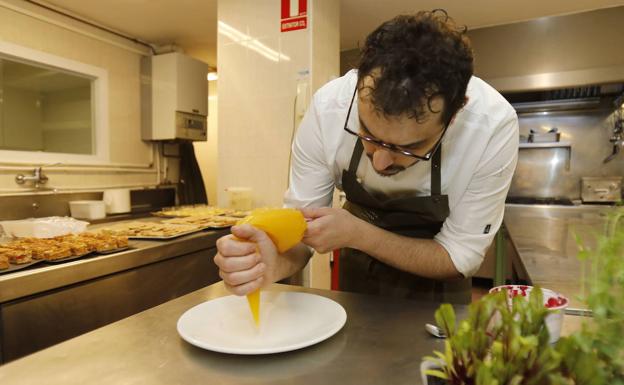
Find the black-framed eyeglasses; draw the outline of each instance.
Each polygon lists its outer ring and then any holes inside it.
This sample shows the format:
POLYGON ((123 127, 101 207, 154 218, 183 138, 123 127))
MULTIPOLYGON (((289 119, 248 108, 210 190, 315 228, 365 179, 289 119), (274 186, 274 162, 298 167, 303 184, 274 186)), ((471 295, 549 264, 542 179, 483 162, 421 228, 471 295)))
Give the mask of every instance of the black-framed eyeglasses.
POLYGON ((348 128, 348 123, 357 90, 357 86, 356 85, 348 110, 344 126, 344 130, 353 135, 365 141, 399 154, 425 161, 429 161, 437 150, 441 143, 449 124, 446 124, 440 136, 432 148, 424 155, 419 155, 394 144, 387 143, 373 137, 356 132, 348 128))

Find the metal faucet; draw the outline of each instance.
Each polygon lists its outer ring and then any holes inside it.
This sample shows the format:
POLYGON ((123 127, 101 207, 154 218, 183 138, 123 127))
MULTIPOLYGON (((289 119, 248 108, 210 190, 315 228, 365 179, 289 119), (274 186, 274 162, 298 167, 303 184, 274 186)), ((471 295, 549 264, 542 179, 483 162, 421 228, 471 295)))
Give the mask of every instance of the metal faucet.
POLYGON ((38 185, 43 185, 47 183, 49 178, 43 174, 42 167, 38 167, 34 169, 34 170, 32 175, 28 175, 18 174, 15 178, 16 183, 22 185, 29 181, 34 182, 36 188, 40 186, 38 185))
MULTIPOLYGON (((34 169, 32 175, 28 175, 18 174, 15 178, 15 182, 20 185, 24 184, 31 181, 34 183, 34 188, 39 188, 47 183, 49 179, 46 175, 43 174, 43 165, 34 169)), ((59 162, 54 164, 46 165, 48 166, 53 166, 61 164, 59 162)))

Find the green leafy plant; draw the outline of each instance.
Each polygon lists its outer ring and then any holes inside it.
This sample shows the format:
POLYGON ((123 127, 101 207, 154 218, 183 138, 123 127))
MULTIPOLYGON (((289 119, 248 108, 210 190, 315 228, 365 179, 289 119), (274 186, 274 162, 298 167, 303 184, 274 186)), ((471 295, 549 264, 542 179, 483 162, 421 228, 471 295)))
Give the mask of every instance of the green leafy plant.
POLYGON ((435 352, 436 356, 425 358, 438 364, 439 370, 429 370, 426 374, 443 379, 449 384, 567 384, 566 379, 558 370, 561 360, 560 354, 549 343, 549 335, 544 318, 551 312, 544 306, 541 290, 535 288, 528 301, 519 296, 514 298, 510 307, 505 292, 493 293, 470 305, 468 317, 455 326, 455 314, 451 305, 443 304, 435 313, 436 321, 448 336, 445 345, 445 353, 435 352))
POLYGON ((583 325, 582 330, 561 341, 556 348, 566 357, 561 368, 578 384, 588 384, 601 383, 613 385, 624 385, 624 224, 621 220, 624 215, 624 210, 619 210, 608 221, 606 227, 607 236, 598 238, 596 249, 586 248, 577 236, 577 242, 580 248, 579 259, 589 262, 589 269, 583 282, 584 290, 587 294, 583 300, 593 312, 593 320, 583 325), (591 382, 590 374, 604 382, 591 382))
POLYGON ((624 211, 619 211, 607 223, 607 236, 599 237, 595 250, 587 249, 579 242, 580 249, 579 258, 588 262, 590 268, 584 280, 587 295, 584 300, 593 313, 591 321, 583 325, 581 330, 559 340, 556 345, 550 345, 545 320, 549 310, 543 306, 541 290, 534 290, 527 301, 520 297, 513 298, 511 308, 507 302, 506 294, 502 292, 488 295, 470 305, 467 318, 456 324, 456 316, 451 305, 443 303, 435 314, 436 321, 449 337, 445 342, 445 353, 434 351, 435 357, 424 358, 437 364, 438 369, 428 370, 426 374, 443 380, 446 384, 485 385, 554 384, 579 385, 624 385, 624 225, 619 221, 624 215, 624 211))

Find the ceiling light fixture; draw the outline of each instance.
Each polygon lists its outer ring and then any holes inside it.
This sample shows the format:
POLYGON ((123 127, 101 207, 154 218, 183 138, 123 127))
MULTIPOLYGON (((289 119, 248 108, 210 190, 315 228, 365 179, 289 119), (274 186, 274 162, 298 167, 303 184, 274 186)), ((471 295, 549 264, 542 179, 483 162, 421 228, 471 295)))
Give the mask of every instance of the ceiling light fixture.
POLYGON ((215 70, 215 72, 208 72, 207 76, 207 80, 210 81, 214 81, 218 79, 218 74, 215 70))

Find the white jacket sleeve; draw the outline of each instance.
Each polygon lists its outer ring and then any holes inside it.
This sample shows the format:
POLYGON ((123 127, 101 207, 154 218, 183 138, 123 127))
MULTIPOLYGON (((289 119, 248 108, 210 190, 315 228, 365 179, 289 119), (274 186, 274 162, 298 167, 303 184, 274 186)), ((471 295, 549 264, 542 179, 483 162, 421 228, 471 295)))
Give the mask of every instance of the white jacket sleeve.
POLYGON ((449 216, 445 221, 441 230, 434 239, 446 249, 458 271, 467 277, 474 275, 481 265, 485 254, 502 222, 505 205, 505 200, 517 162, 518 150, 518 122, 517 117, 514 113, 508 115, 506 119, 501 121, 495 135, 491 138, 474 174, 458 204, 452 208, 449 216))

